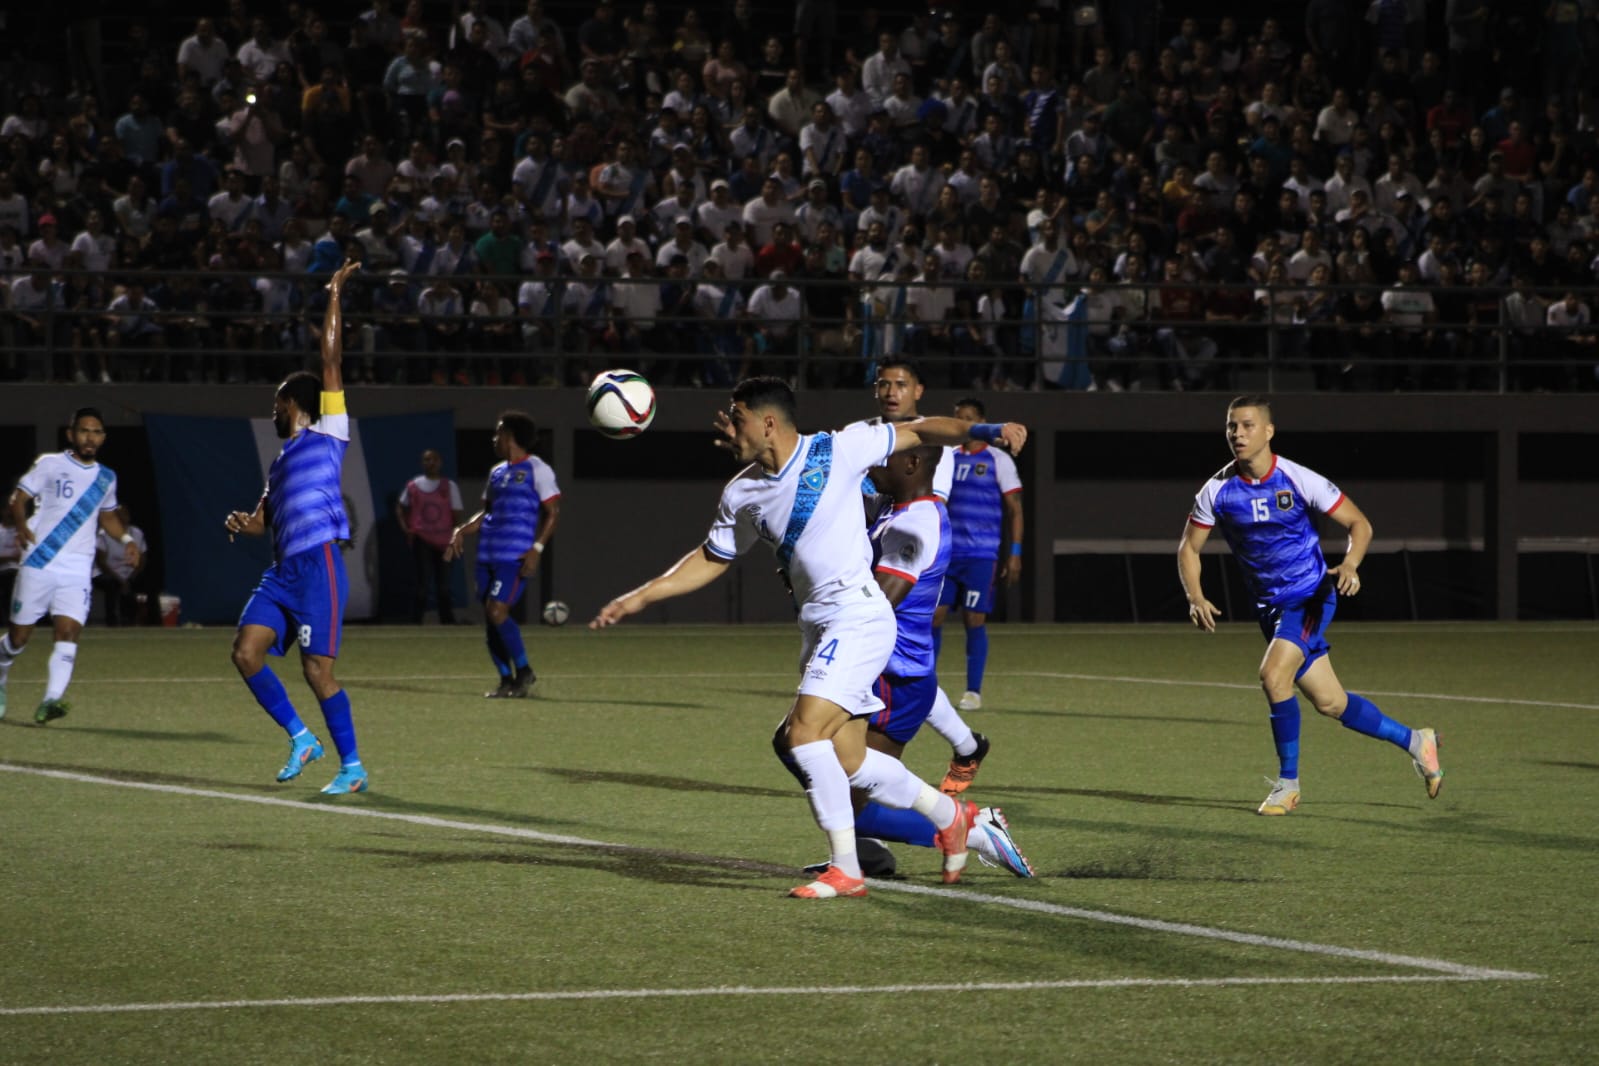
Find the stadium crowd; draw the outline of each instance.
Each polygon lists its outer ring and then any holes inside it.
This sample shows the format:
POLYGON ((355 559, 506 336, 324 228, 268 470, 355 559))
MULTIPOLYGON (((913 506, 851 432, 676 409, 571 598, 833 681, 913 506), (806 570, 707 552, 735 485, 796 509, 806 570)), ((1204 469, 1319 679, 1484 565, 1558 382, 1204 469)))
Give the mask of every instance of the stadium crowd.
POLYGON ((1309 0, 1291 26, 1151 0, 1051 0, 967 9, 839 9, 835 0, 782 7, 669 8, 652 0, 561 9, 470 0, 463 6, 377 0, 361 12, 227 2, 226 10, 180 26, 129 19, 101 32, 81 80, 8 84, 0 135, 0 279, 11 376, 76 380, 265 380, 301 362, 322 309, 319 280, 349 254, 368 268, 348 298, 355 380, 568 385, 625 352, 673 384, 724 385, 754 370, 803 371, 809 385, 853 384, 885 352, 924 356, 935 385, 1117 389, 1225 387, 1242 362, 1265 357, 1313 369, 1318 388, 1593 388, 1598 339, 1589 295, 1599 269, 1599 62, 1599 6, 1578 0, 1448 0, 1429 23, 1424 0, 1309 0))

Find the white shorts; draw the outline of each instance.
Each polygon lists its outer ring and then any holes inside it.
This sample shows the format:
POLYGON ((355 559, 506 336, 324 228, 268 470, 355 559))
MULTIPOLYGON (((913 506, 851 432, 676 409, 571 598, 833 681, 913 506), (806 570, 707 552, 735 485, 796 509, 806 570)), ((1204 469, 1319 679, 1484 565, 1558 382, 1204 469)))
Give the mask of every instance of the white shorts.
POLYGON ((799 619, 802 635, 800 694, 819 697, 839 706, 852 717, 870 716, 885 708, 873 690, 893 651, 897 634, 896 617, 892 607, 874 582, 868 585, 860 599, 839 604, 812 604, 803 608, 799 619))
POLYGON ((34 625, 47 615, 70 618, 81 624, 87 623, 92 595, 91 577, 87 574, 62 572, 54 569, 23 566, 19 568, 13 595, 11 622, 20 625, 34 625))

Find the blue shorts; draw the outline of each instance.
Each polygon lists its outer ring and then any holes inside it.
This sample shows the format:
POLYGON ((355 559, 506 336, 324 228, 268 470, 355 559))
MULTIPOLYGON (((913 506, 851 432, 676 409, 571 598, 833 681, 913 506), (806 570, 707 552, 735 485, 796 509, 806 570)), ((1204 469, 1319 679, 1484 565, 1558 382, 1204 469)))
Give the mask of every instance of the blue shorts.
POLYGON ((520 575, 521 563, 519 559, 507 562, 488 562, 480 560, 477 564, 475 574, 480 602, 492 599, 510 606, 515 605, 521 598, 528 580, 520 575))
POLYGON ((271 629, 277 636, 270 653, 283 656, 291 644, 297 644, 303 654, 337 658, 342 632, 342 613, 348 597, 348 581, 342 554, 336 543, 328 542, 280 561, 266 570, 241 614, 239 626, 256 625, 271 629))
POLYGON ((884 704, 884 709, 870 719, 870 727, 903 744, 909 742, 929 716, 939 690, 936 675, 910 679, 899 679, 883 674, 874 685, 874 693, 884 704))
POLYGON ((1337 594, 1334 582, 1329 575, 1311 595, 1296 603, 1279 606, 1257 606, 1257 617, 1262 632, 1267 640, 1282 639, 1299 647, 1304 655, 1304 662, 1296 675, 1296 680, 1318 659, 1330 653, 1330 645, 1326 638, 1326 632, 1335 614, 1337 594))
POLYGON ((990 559, 951 559, 942 586, 939 603, 943 607, 955 607, 983 614, 990 613, 993 605, 997 561, 990 559))

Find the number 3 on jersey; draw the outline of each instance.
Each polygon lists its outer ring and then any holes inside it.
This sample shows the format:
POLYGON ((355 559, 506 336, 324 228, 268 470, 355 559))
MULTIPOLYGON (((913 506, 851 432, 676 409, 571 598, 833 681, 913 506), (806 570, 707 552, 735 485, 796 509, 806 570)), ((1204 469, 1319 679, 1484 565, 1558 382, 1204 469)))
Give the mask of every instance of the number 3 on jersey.
POLYGON ((1255 498, 1251 500, 1253 521, 1258 522, 1268 521, 1270 517, 1270 511, 1267 500, 1263 498, 1255 498))

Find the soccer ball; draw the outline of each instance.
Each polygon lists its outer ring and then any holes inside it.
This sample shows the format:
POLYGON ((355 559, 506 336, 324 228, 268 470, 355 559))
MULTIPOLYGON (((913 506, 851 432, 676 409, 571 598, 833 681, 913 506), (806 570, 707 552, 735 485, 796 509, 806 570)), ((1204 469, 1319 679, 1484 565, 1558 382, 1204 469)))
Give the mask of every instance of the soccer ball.
POLYGON ((542 611, 542 619, 545 624, 553 626, 562 626, 569 620, 570 610, 567 604, 558 600, 552 600, 545 604, 542 611))
POLYGON ((615 369, 602 372, 593 379, 587 395, 588 416, 592 425, 604 435, 618 440, 641 434, 650 424, 655 414, 655 393, 645 377, 629 370, 615 369))

